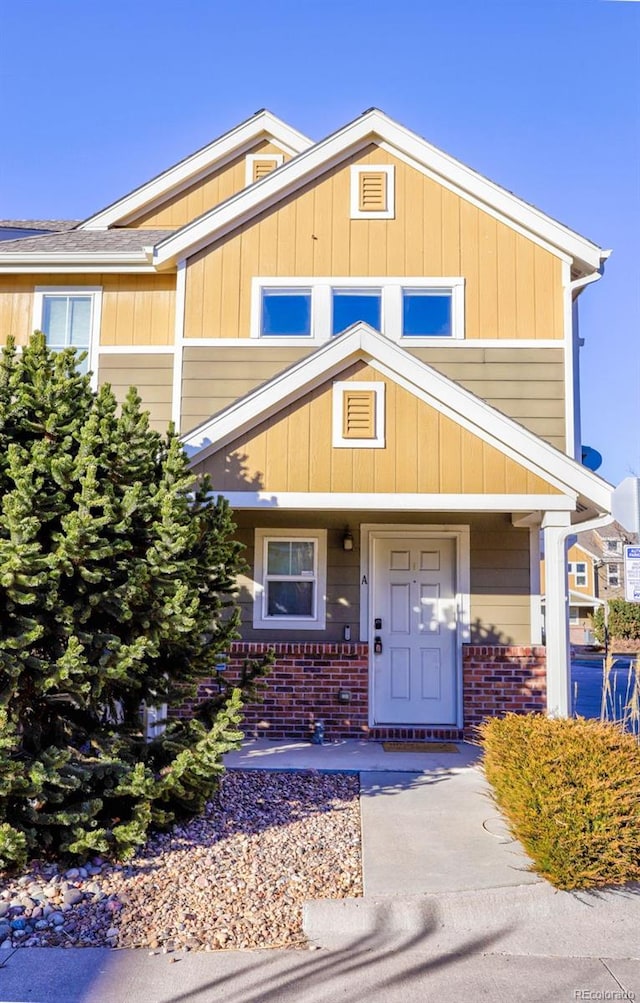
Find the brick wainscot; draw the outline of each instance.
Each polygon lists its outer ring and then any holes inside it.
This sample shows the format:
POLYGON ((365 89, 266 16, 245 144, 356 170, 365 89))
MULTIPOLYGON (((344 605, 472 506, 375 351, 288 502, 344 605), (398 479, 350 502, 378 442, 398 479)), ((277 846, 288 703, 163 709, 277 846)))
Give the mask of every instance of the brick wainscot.
MULTIPOLYGON (((544 647, 463 645, 464 710, 464 728, 369 728, 368 723, 368 643, 276 642, 270 643, 236 642, 231 649, 224 675, 234 677, 246 659, 257 658, 272 650, 276 661, 267 680, 263 702, 246 705, 243 729, 247 736, 256 737, 310 739, 317 721, 323 722, 326 740, 365 738, 384 740, 472 739, 477 725, 486 717, 514 713, 544 712, 546 703, 546 663, 544 647)), ((205 699, 217 685, 214 679, 202 679, 197 696, 205 699)), ((181 716, 189 712, 188 703, 173 712, 181 716)))

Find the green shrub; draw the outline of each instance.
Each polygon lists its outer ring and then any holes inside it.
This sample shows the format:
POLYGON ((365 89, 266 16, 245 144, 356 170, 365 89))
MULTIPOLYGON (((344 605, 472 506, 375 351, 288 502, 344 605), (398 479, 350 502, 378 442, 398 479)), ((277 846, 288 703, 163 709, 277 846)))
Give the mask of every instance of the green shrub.
POLYGON ((133 387, 119 407, 108 384, 94 393, 88 375, 80 373, 73 349, 55 353, 47 348, 44 336, 36 334, 19 355, 11 339, 0 355, 0 868, 21 865, 27 855, 85 857, 95 852, 124 859, 146 840, 148 830, 199 812, 218 784, 223 753, 239 744, 243 699, 251 699, 268 667, 268 659, 246 663, 239 680, 220 675, 218 690, 194 708, 192 720, 173 720, 147 743, 141 708, 181 702, 195 694, 198 678, 216 677, 218 663, 238 633, 239 615, 234 584, 244 565, 227 501, 214 497, 207 477, 195 478, 182 445, 170 429, 164 437, 153 430, 133 387))
MULTIPOLYGON (((640 604, 626 601, 622 599, 612 599, 608 601, 609 610, 608 625, 609 636, 613 639, 640 640, 640 604)), ((595 611, 593 617, 594 632, 597 639, 600 643, 604 643, 604 607, 598 607, 595 611)))
POLYGON ((617 725, 582 719, 555 719, 510 714, 501 719, 490 719, 480 728, 481 743, 484 749, 483 766, 498 805, 506 817, 513 832, 532 859, 535 871, 562 890, 620 884, 640 880, 640 749, 633 736, 625 733, 617 725))

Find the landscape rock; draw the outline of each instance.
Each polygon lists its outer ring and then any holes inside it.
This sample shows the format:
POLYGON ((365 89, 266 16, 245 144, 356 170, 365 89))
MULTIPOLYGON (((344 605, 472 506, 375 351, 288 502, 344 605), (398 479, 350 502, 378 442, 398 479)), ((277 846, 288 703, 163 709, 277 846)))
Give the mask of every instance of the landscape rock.
POLYGON ((302 904, 306 899, 359 897, 362 893, 358 780, 355 776, 253 771, 225 773, 220 789, 202 815, 153 837, 128 864, 110 864, 96 857, 82 867, 58 871, 57 865, 33 862, 27 874, 0 883, 0 909, 11 923, 0 923, 0 947, 31 946, 139 947, 172 955, 176 951, 220 950, 301 946, 306 943, 302 929, 302 904), (18 898, 28 893, 31 899, 27 911, 18 898))

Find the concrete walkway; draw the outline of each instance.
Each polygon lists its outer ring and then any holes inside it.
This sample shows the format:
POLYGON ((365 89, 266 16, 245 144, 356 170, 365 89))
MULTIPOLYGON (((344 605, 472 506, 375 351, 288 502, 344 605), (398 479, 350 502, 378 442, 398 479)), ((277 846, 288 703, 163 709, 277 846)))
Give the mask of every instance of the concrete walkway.
POLYGON ((453 752, 386 752, 380 743, 346 741, 317 747, 305 742, 248 741, 240 751, 227 756, 227 767, 247 769, 309 769, 360 772, 364 897, 357 899, 309 901, 304 908, 304 930, 311 943, 336 951, 351 942, 382 943, 389 948, 417 939, 423 951, 437 954, 454 952, 480 935, 489 950, 517 955, 640 958, 640 889, 582 894, 557 891, 530 870, 530 862, 518 842, 513 839, 489 795, 489 789, 478 767, 479 749, 461 742, 453 752))
POLYGON ((374 895, 424 894, 519 885, 540 880, 530 871, 530 862, 517 842, 513 840, 490 797, 489 788, 477 766, 479 749, 463 742, 452 746, 452 752, 385 752, 381 743, 348 741, 318 746, 305 742, 276 742, 258 740, 247 742, 242 749, 226 756, 227 768, 251 769, 345 771, 360 773, 364 894, 374 895))
POLYGON ((364 895, 416 895, 521 885, 541 880, 530 871, 530 862, 518 843, 513 839, 489 795, 488 786, 478 769, 470 766, 454 770, 432 768, 420 773, 368 772, 361 774, 361 809, 364 895))
POLYGON ((0 1003, 262 1003, 530 1003, 584 999, 640 999, 640 888, 580 894, 559 892, 527 870, 527 859, 503 826, 476 765, 478 750, 462 744, 455 753, 387 753, 376 743, 345 743, 323 746, 253 741, 227 757, 227 767, 247 769, 307 769, 360 772, 363 839, 364 898, 335 901, 319 900, 305 904, 304 927, 315 949, 172 954, 96 949, 29 949, 0 953, 0 1003))
POLYGON ((456 743, 457 752, 385 752, 382 743, 353 740, 345 740, 317 746, 305 741, 256 739, 245 742, 240 750, 227 754, 224 759, 227 768, 274 770, 305 770, 314 769, 324 772, 339 772, 366 773, 374 771, 383 772, 406 772, 439 771, 453 773, 477 762, 481 751, 470 743, 456 743))
POLYGON ((454 951, 429 952, 430 936, 410 937, 391 947, 372 938, 359 938, 337 950, 297 951, 288 950, 199 953, 188 955, 150 955, 143 951, 111 951, 104 949, 20 949, 0 971, 0 1002, 5 1003, 248 1003, 462 1003, 573 1003, 577 999, 604 1000, 640 999, 640 964, 617 959, 509 956, 495 952, 488 937, 481 930, 461 940, 454 951))

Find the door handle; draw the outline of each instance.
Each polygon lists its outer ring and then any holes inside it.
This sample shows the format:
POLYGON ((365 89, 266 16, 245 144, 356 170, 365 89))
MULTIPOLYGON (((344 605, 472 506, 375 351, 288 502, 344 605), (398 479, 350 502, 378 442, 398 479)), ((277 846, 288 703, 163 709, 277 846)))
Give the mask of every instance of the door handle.
POLYGON ((381 637, 375 635, 374 642, 374 654, 381 654, 383 649, 381 637))

